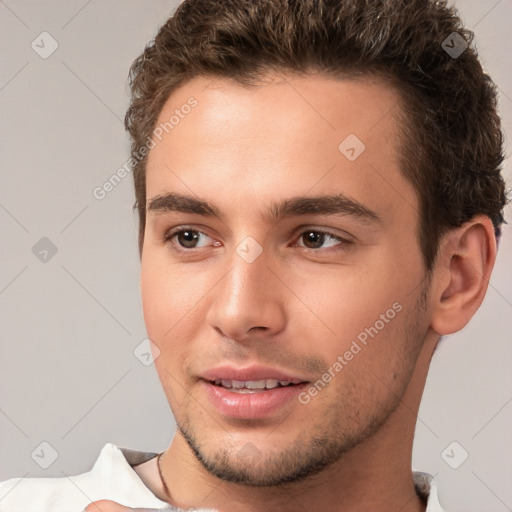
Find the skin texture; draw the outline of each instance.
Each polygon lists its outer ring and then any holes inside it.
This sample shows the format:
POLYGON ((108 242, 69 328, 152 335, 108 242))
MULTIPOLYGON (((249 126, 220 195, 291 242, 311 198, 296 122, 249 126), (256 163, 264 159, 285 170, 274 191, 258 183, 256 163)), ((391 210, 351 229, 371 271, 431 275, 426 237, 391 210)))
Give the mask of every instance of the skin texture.
MULTIPOLYGON (((431 280, 426 277, 417 237, 418 201, 413 188, 401 174, 397 149, 400 94, 383 82, 335 80, 313 74, 301 77, 271 74, 261 86, 248 88, 224 79, 196 78, 173 93, 162 111, 159 122, 164 122, 193 95, 199 104, 150 151, 147 169, 147 199, 174 191, 205 200, 220 210, 222 219, 181 212, 148 212, 141 264, 141 288, 147 333, 160 352, 154 363, 179 429, 161 461, 170 496, 165 494, 153 459, 135 469, 149 488, 160 498, 181 508, 210 507, 225 511, 296 511, 299 503, 305 510, 346 511, 390 510, 417 511, 426 508, 414 490, 410 463, 416 417, 432 354, 440 335, 458 331, 469 321, 484 297, 497 249, 490 219, 480 216, 445 236, 431 280), (306 405, 295 400, 263 420, 236 420, 220 414, 207 399, 200 376, 207 369, 227 362, 236 367, 262 363, 314 383, 350 348, 353 341, 397 304, 401 308, 306 405), (295 197, 343 193, 379 215, 378 223, 352 215, 302 215, 270 221, 262 216, 272 203, 295 197), (365 150, 352 162, 337 147, 351 133, 365 143, 365 150), (166 231, 182 226, 200 232, 195 250, 181 237, 165 240, 166 231), (250 235, 263 251, 249 264, 235 250, 250 235), (308 242, 308 233, 320 230, 350 240, 349 245, 329 236, 316 243, 308 242), (252 461, 241 457, 251 442, 252 461)), ((127 510, 102 501, 102 512, 127 510)))

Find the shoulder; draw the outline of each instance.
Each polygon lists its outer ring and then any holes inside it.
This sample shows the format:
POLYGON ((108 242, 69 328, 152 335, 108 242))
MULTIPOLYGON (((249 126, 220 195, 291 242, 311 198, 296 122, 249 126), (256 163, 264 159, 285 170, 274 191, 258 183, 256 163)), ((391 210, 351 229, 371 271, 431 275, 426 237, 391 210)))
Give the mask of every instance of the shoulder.
POLYGON ((90 502, 116 495, 119 486, 113 485, 116 479, 121 486, 125 485, 131 469, 120 448, 111 443, 107 443, 102 449, 92 469, 82 474, 50 478, 33 478, 25 477, 8 479, 0 483, 0 512, 66 512, 83 510, 90 502))
POLYGON ((88 472, 74 477, 40 478, 12 478, 0 483, 0 511, 5 512, 42 512, 49 511, 61 512, 69 511, 71 506, 79 510, 83 509, 90 501, 80 490, 84 485, 88 472))

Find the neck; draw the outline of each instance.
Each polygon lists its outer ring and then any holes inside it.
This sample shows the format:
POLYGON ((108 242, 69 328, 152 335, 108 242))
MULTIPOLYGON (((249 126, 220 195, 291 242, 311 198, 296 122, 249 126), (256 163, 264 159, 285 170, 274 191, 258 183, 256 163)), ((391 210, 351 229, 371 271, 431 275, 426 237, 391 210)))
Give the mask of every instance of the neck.
POLYGON ((311 510, 358 512, 373 510, 399 510, 403 512, 424 512, 425 504, 415 491, 411 467, 412 446, 417 415, 430 361, 438 336, 430 331, 425 340, 406 391, 399 405, 375 434, 347 452, 337 461, 320 473, 302 480, 277 487, 253 487, 221 480, 208 472, 197 460, 182 435, 178 432, 161 459, 162 473, 170 494, 164 498, 174 505, 182 508, 199 507, 212 508, 228 512, 266 512, 276 510, 284 512, 294 512, 298 509, 311 510))

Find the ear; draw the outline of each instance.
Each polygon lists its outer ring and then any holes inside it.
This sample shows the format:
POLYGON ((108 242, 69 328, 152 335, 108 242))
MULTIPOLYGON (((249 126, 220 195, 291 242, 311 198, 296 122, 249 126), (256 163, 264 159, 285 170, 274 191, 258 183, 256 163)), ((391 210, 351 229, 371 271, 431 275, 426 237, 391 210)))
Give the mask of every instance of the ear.
POLYGON ((432 304, 431 328, 440 335, 450 334, 458 331, 466 325, 478 309, 482 302, 486 292, 496 257, 496 241, 492 221, 487 216, 479 215, 460 227, 450 231, 441 241, 435 270, 431 296, 432 304))

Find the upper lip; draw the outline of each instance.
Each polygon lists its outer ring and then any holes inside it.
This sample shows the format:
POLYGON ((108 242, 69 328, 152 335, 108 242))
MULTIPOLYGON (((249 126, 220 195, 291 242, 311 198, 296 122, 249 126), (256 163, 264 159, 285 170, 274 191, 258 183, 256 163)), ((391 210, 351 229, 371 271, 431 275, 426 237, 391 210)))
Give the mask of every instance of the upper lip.
POLYGON ((297 375, 269 367, 263 366, 250 366, 242 368, 238 368, 228 365, 223 365, 207 370, 199 376, 205 380, 211 381, 220 380, 253 381, 262 380, 268 380, 272 379, 284 381, 289 381, 295 384, 306 382, 306 380, 297 375))

